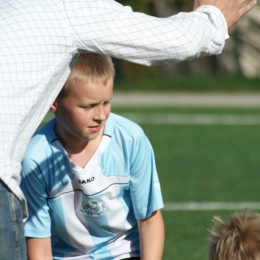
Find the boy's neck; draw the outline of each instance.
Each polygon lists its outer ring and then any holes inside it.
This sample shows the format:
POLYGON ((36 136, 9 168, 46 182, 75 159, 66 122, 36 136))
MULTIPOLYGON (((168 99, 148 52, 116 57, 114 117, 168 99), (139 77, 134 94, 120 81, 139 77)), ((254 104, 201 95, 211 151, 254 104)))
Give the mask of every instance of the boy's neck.
POLYGON ((73 142, 68 142, 59 136, 55 128, 55 130, 56 134, 59 140, 63 147, 66 151, 71 161, 76 165, 82 168, 86 167, 85 166, 90 160, 98 148, 103 136, 103 131, 100 131, 100 134, 94 139, 89 141, 81 139, 73 140, 73 142))
POLYGON ((69 150, 65 149, 71 161, 76 165, 82 168, 84 168, 89 161, 97 150, 101 141, 102 137, 101 135, 101 138, 97 138, 91 141, 89 141, 83 149, 75 150, 69 150))

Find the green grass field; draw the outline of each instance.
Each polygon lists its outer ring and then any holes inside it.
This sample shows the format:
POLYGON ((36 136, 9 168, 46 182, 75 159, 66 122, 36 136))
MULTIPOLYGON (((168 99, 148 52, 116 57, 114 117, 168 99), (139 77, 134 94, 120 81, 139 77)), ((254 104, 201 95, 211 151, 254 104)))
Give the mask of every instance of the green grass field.
MULTIPOLYGON (((259 202, 260 164, 260 123, 256 122, 249 125, 243 121, 233 124, 194 124, 187 122, 183 124, 159 124, 146 122, 142 124, 142 119, 138 120, 151 142, 154 150, 165 203, 208 202, 259 202)), ((163 260, 198 260, 207 259, 208 229, 213 226, 211 220, 214 215, 220 215, 225 221, 235 210, 173 210, 164 209, 163 214, 165 223, 166 239, 163 260)), ((118 114, 124 115, 130 113, 143 116, 143 118, 157 114, 162 120, 167 115, 189 116, 200 115, 223 116, 227 115, 260 117, 260 109, 237 109, 175 108, 122 108, 116 107, 111 110, 118 114)))

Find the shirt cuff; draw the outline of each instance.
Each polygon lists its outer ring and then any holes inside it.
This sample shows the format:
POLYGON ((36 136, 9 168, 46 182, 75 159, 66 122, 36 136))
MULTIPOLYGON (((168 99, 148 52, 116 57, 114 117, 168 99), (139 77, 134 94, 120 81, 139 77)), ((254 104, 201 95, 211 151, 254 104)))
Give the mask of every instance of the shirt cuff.
POLYGON ((217 7, 210 5, 204 5, 200 6, 196 9, 193 11, 204 13, 208 15, 210 21, 216 25, 214 26, 216 26, 222 29, 225 34, 225 39, 228 39, 229 37, 227 23, 225 18, 223 14, 217 7))

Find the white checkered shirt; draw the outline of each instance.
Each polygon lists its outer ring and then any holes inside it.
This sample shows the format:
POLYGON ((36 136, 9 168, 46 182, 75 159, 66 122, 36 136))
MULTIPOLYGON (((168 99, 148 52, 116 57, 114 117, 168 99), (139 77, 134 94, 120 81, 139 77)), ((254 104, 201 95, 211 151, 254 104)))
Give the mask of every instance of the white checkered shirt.
POLYGON ((130 7, 125 7, 114 1, 108 0, 0 0, 0 141, 0 177, 19 198, 23 200, 23 196, 19 186, 20 163, 22 159, 29 140, 62 87, 71 69, 73 56, 82 52, 92 52, 103 53, 118 58, 146 65, 153 65, 171 62, 177 62, 207 55, 219 54, 223 48, 227 34, 227 25, 222 13, 216 8, 212 6, 202 6, 192 13, 182 13, 166 18, 157 18, 140 13, 134 13, 130 7))

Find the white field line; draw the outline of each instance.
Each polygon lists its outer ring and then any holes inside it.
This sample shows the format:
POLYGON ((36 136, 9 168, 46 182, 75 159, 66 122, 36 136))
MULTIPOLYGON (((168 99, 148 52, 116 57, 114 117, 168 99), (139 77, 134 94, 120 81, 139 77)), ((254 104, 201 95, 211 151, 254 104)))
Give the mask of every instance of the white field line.
POLYGON ((206 125, 260 125, 260 115, 237 115, 227 114, 223 115, 215 114, 172 114, 149 114, 127 113, 121 113, 121 115, 139 124, 166 124, 179 125, 183 124, 206 125))
POLYGON ((115 91, 112 101, 112 106, 142 106, 147 107, 154 106, 168 106, 172 107, 176 106, 178 107, 182 106, 199 107, 260 107, 260 97, 259 93, 205 93, 171 92, 125 92, 115 91))
POLYGON ((185 203, 165 203, 164 206, 163 210, 174 211, 193 211, 191 210, 197 211, 218 210, 245 210, 246 208, 253 209, 260 209, 260 202, 199 202, 201 203, 195 202, 187 202, 185 203))

